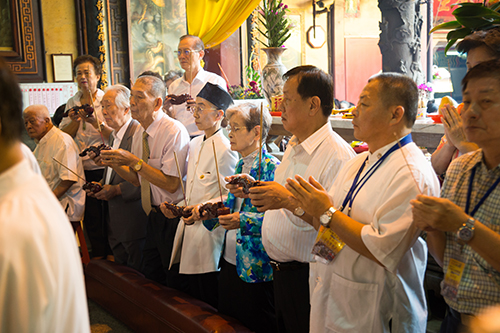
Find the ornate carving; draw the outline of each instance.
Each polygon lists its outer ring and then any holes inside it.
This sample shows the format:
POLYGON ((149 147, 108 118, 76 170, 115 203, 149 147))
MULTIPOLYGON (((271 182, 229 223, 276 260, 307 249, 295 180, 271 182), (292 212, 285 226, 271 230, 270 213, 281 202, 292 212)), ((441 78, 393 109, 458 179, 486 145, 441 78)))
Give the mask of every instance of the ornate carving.
POLYGON ((20 36, 18 36, 22 44, 20 52, 14 56, 6 56, 6 59, 14 73, 18 76, 20 82, 43 82, 45 69, 43 67, 44 63, 43 58, 44 56, 41 35, 41 29, 39 23, 39 7, 38 0, 19 0, 16 4, 19 14, 19 28, 20 36))
POLYGON ((129 59, 127 35, 127 20, 125 2, 117 0, 107 0, 108 10, 108 37, 109 43, 110 65, 111 84, 118 84, 129 85, 130 72, 129 67, 129 59))
POLYGON ((420 4, 418 0, 379 0, 379 7, 382 13, 382 21, 379 25, 381 30, 379 44, 383 59, 383 72, 397 72, 402 73, 411 77, 418 83, 422 83, 424 79, 422 72, 420 60, 420 36, 423 20, 420 11, 420 4))

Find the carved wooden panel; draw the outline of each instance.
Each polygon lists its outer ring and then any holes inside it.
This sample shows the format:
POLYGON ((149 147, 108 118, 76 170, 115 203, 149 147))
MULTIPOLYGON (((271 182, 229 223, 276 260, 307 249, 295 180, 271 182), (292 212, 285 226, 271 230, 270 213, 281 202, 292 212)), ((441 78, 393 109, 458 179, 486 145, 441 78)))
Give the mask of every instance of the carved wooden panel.
POLYGON ((39 0, 13 0, 11 8, 11 16, 13 27, 12 31, 13 35, 13 48, 9 51, 0 51, 0 56, 3 56, 21 83, 43 82, 46 78, 45 69, 45 61, 40 14, 41 13, 39 0))
POLYGON ((110 69, 110 84, 122 84, 130 87, 130 77, 129 54, 127 24, 127 18, 126 5, 125 1, 115 0, 107 0, 108 28, 108 34, 110 69))

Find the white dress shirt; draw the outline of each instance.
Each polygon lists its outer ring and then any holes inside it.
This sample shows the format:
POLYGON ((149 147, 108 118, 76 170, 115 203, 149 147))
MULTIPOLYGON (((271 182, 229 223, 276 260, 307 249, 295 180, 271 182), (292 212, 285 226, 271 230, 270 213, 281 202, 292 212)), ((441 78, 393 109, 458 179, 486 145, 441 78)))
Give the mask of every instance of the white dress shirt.
MULTIPOLYGON (((198 136, 190 142, 188 167, 186 185, 186 194, 189 205, 204 203, 209 201, 216 202, 221 201, 212 141, 215 143, 218 164, 220 176, 219 180, 222 188, 223 203, 227 197, 224 178, 233 174, 239 156, 230 149, 229 141, 220 130, 205 141, 203 136, 198 136)), ((211 232, 204 227, 202 221, 197 221, 193 224, 186 226, 184 222, 179 222, 174 242, 174 248, 171 262, 174 262, 178 251, 180 250, 180 274, 199 274, 217 271, 223 242, 225 229, 219 228, 211 232)))
MULTIPOLYGON (((300 144, 294 135, 289 143, 282 160, 275 173, 275 181, 284 186, 288 177, 292 178, 297 174, 307 179, 312 176, 326 188, 330 188, 338 173, 344 164, 355 156, 353 149, 336 133, 332 129, 328 122, 300 144)), ((317 232, 312 226, 286 209, 266 211, 262 227, 262 241, 265 249, 270 258, 280 262, 298 261, 303 262, 310 262, 313 258, 311 251, 317 232)))
MULTIPOLYGON (((102 139, 100 134, 92 125, 81 120, 76 134, 73 140, 76 142, 79 152, 83 151, 86 148, 93 145, 98 145, 102 144, 102 139)), ((94 101, 94 112, 97 116, 98 123, 103 120, 101 101, 104 95, 104 91, 97 89, 96 97, 94 101)), ((75 106, 81 106, 81 99, 83 95, 81 91, 78 91, 75 95, 68 100, 66 106, 65 111, 75 106)), ((85 155, 82 159, 84 170, 91 170, 102 169, 102 166, 97 166, 92 159, 85 155)), ((71 117, 64 117, 60 123, 59 128, 63 128, 71 122, 71 117)))
MULTIPOLYGON (((177 95, 184 94, 190 94, 194 100, 198 94, 208 81, 219 86, 223 89, 227 91, 226 82, 223 78, 216 74, 206 71, 202 68, 200 70, 192 81, 191 85, 185 80, 184 75, 171 83, 168 93, 177 95)), ((172 116, 183 124, 186 128, 191 136, 196 136, 204 133, 197 128, 192 113, 186 110, 186 103, 179 105, 172 105, 172 116)))
MULTIPOLYGON (((132 120, 132 118, 128 118, 130 119, 117 131, 113 130, 112 134, 114 138, 113 142, 112 149, 119 149, 122 140, 129 125, 132 120)), ((108 169, 106 175, 105 184, 109 184, 113 170, 111 167, 107 167, 108 169)))
POLYGON ((59 199, 63 207, 66 211, 70 221, 80 221, 83 217, 86 196, 85 192, 82 188, 84 181, 52 159, 54 158, 85 179, 84 173, 81 160, 78 154, 78 149, 72 138, 66 133, 54 126, 37 144, 34 154, 40 166, 43 175, 52 191, 64 180, 76 181, 59 199))
POLYGON ((81 333, 90 331, 87 301, 81 261, 73 230, 63 209, 42 176, 35 174, 30 167, 28 161, 24 160, 0 174, 0 332, 81 333))
MULTIPOLYGON (((358 253, 346 245, 332 262, 327 265, 317 261, 311 265, 310 285, 311 291, 311 332, 389 332, 389 321, 392 320, 392 332, 426 332, 427 311, 423 285, 427 256, 427 246, 419 236, 420 232, 413 223, 410 202, 419 192, 418 187, 424 195, 439 196, 439 182, 432 168, 418 147, 413 143, 409 143, 401 149, 394 152, 386 159, 360 190, 352 205, 351 218, 366 225, 361 230, 362 242, 382 266, 358 253), (405 156, 410 166, 405 163, 405 156)), ((371 154, 367 152, 359 155, 348 163, 341 171, 329 192, 333 198, 334 208, 340 208, 362 163, 369 158, 361 176, 387 151, 398 141, 395 141, 371 154)))
MULTIPOLYGON (((147 163, 151 166, 162 171, 166 176, 179 177, 174 156, 176 151, 182 175, 180 179, 184 179, 189 148, 189 134, 183 125, 178 121, 171 118, 161 110, 154 113, 154 120, 147 130, 148 136, 148 142, 150 150, 150 157, 147 163)), ((182 190, 180 185, 175 193, 171 193, 151 183, 151 205, 158 206, 165 201, 175 204, 182 200, 183 196, 182 190)), ((135 133, 133 138, 131 151, 135 156, 142 157, 143 137, 144 128, 141 125, 135 133)), ((139 182, 142 176, 139 174, 139 182)))

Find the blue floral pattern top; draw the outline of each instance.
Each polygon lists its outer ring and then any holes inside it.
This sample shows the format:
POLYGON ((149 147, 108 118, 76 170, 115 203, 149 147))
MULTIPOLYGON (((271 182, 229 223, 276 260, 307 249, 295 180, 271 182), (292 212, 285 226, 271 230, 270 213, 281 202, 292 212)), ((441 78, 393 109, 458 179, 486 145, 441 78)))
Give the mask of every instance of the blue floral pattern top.
MULTIPOLYGON (((244 281, 248 283, 254 283, 270 281, 273 279, 272 268, 269 262, 270 260, 263 246, 261 232, 264 213, 258 212, 256 207, 252 205, 250 199, 246 198, 243 202, 240 212, 240 227, 237 231, 236 242, 236 267, 239 277, 244 281)), ((271 155, 263 148, 262 155, 261 181, 273 181, 275 171, 280 162, 278 159, 271 155)), ((218 227, 219 223, 218 219, 210 219, 202 222, 208 230, 212 231, 218 227)), ((230 208, 232 213, 234 213, 236 201, 235 195, 229 193, 225 206, 230 208)), ((256 179, 258 178, 258 157, 254 161, 249 174, 256 179)), ((235 174, 242 173, 243 160, 241 158, 236 165, 235 174)), ((224 246, 221 253, 224 254, 224 246)))

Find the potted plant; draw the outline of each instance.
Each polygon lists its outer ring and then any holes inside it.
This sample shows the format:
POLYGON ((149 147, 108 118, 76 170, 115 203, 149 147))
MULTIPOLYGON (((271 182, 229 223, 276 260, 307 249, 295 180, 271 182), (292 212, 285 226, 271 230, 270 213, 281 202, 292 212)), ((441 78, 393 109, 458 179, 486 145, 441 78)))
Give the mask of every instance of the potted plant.
POLYGON ((283 44, 291 37, 290 29, 292 26, 290 20, 286 15, 289 11, 288 6, 279 0, 264 0, 262 5, 259 9, 259 20, 261 27, 257 29, 264 38, 264 40, 258 39, 265 47, 263 49, 267 56, 267 62, 262 71, 263 87, 264 93, 270 105, 272 105, 271 100, 272 97, 282 95, 284 82, 282 76, 286 72, 286 68, 281 61, 281 55, 286 49, 283 44))

